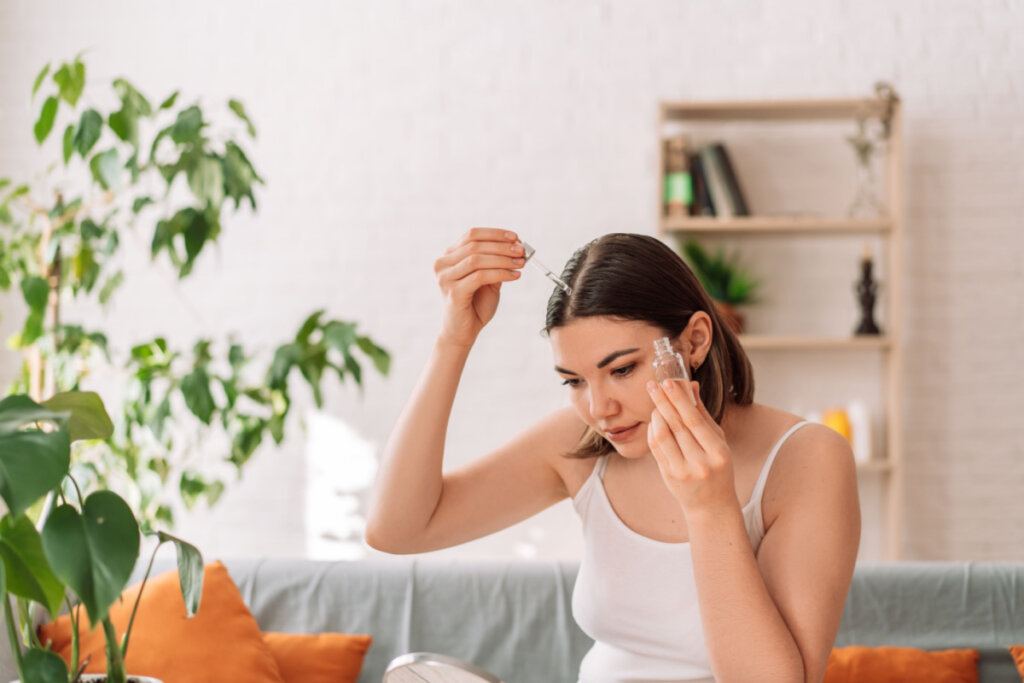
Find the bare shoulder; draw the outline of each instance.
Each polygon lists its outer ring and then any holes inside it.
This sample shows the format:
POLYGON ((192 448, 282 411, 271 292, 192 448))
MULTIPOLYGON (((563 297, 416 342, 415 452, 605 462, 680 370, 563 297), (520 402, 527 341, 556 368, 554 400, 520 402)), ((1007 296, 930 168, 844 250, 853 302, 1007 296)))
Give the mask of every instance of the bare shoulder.
POLYGON ((763 508, 767 527, 786 507, 803 508, 820 506, 835 509, 833 503, 842 500, 856 500, 856 469, 850 444, 844 437, 825 425, 809 422, 791 435, 781 447, 766 483, 763 508))
POLYGON ((514 437, 499 451, 503 451, 517 458, 524 456, 542 462, 556 474, 563 484, 566 495, 572 496, 589 474, 594 460, 566 457, 577 448, 588 427, 577 415, 573 407, 566 407, 554 411, 533 422, 514 437))
POLYGON ((548 446, 544 449, 546 459, 564 482, 569 495, 573 496, 589 475, 594 465, 594 458, 582 459, 569 456, 580 444, 587 431, 588 427, 578 416, 572 407, 565 407, 547 415, 534 425, 537 435, 548 446))

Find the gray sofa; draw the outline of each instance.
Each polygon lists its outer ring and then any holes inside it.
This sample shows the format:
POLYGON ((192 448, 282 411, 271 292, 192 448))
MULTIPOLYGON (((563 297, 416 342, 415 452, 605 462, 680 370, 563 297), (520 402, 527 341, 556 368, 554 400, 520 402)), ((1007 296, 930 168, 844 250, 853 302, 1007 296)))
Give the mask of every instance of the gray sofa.
MULTIPOLYGON (((378 683, 390 658, 410 651, 432 651, 469 660, 501 676, 508 683, 558 683, 575 681, 577 666, 591 643, 572 620, 570 602, 576 564, 552 562, 475 562, 400 558, 385 560, 329 563, 300 560, 250 560, 224 561, 263 630, 308 633, 327 631, 371 634, 375 641, 367 656, 359 683, 378 683)), ((971 647, 981 650, 979 667, 981 683, 1021 683, 1021 679, 1005 647, 1024 643, 1024 564, 980 563, 880 563, 858 565, 836 644, 895 645, 932 649, 971 647)), ((15 677, 0 668, 0 682, 15 677)))

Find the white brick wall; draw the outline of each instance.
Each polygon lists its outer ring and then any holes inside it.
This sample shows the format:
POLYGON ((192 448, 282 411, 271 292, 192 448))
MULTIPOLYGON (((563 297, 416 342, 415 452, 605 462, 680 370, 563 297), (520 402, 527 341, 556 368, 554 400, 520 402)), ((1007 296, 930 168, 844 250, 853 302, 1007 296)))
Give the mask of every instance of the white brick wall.
MULTIPOLYGON (((85 49, 93 83, 124 75, 155 99, 178 87, 210 104, 228 96, 243 98, 261 133, 253 157, 267 179, 258 216, 232 218, 220 247, 181 285, 145 259, 145 241, 128 245, 131 286, 109 311, 107 324, 120 344, 160 331, 180 340, 232 331, 266 349, 282 341, 308 310, 324 306, 332 316, 355 319, 396 356, 390 379, 370 378, 363 400, 349 387, 330 390, 328 409, 372 442, 383 442, 426 357, 439 310, 430 264, 470 225, 508 225, 530 239, 546 263, 556 267, 582 242, 607 231, 655 231, 656 104, 663 99, 826 97, 866 94, 876 79, 890 79, 904 98, 907 206, 907 512, 906 556, 925 559, 1024 559, 1024 430, 1019 419, 1024 412, 1024 227, 1020 222, 1024 109, 1024 5, 1018 1, 704 2, 354 2, 259 3, 182 1, 168 5, 109 0, 84 4, 11 0, 0 4, 0 177, 41 168, 29 136, 34 115, 26 97, 39 66, 85 49)), ((564 399, 551 372, 548 343, 538 337, 548 284, 531 272, 504 292, 501 310, 469 364, 449 438, 453 465, 485 450, 564 399)), ((212 556, 303 554, 305 469, 302 439, 296 436, 280 452, 263 451, 217 510, 188 520, 182 530, 212 556)), ((576 521, 566 504, 517 528, 459 549, 455 554, 576 556, 576 521)), ((823 323, 813 302, 792 322, 845 327, 851 300, 826 302, 830 316, 823 323)), ((768 327, 784 320, 767 307, 751 311, 752 322, 768 327)), ((7 337, 17 316, 4 301, 0 332, 7 337)), ((821 270, 847 268, 848 257, 824 255, 821 270)), ((0 372, 9 378, 14 359, 5 351, 0 372)), ((804 396, 779 396, 779 402, 795 404, 804 396)), ((878 547, 870 531, 864 546, 878 547)))

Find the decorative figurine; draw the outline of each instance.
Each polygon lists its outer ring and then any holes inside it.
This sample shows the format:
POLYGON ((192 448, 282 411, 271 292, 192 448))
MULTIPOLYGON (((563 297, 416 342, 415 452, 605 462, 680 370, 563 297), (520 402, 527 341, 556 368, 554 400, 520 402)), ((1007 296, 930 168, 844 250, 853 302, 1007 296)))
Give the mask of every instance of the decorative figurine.
POLYGON ((855 332, 856 335, 877 335, 882 333, 874 320, 873 311, 876 300, 878 284, 873 277, 873 263, 870 245, 866 245, 861 261, 861 279, 855 284, 861 309, 861 320, 855 332))

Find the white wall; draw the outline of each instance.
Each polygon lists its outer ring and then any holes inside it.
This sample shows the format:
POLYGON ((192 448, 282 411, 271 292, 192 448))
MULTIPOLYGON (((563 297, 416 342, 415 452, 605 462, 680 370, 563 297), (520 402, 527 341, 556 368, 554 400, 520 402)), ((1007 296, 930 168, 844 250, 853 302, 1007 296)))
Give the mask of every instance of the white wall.
MULTIPOLYGON (((166 269, 148 264, 145 239, 127 245, 130 283, 104 322, 119 346, 160 331, 183 343, 198 335, 237 334, 266 350, 281 342, 314 307, 355 321, 395 355, 390 379, 369 378, 363 399, 349 386, 329 390, 327 410, 372 446, 383 442, 428 353, 440 309, 431 267, 433 260, 471 225, 507 226, 520 232, 554 268, 587 239, 609 231, 655 232, 656 108, 659 100, 860 96, 879 78, 891 81, 904 99, 907 167, 907 515, 906 556, 925 559, 1024 559, 1024 431, 1019 420, 1024 411, 1024 237, 1020 226, 1024 56, 1018 37, 1024 29, 1024 5, 1018 1, 718 2, 304 2, 66 2, 23 0, 0 3, 0 176, 38 170, 28 93, 40 65, 85 51, 93 84, 123 75, 156 100, 177 87, 211 105, 232 95, 244 100, 261 133, 252 155, 268 184, 259 194, 260 213, 231 218, 217 253, 206 256, 192 279, 177 285, 166 269)), ((465 462, 565 400, 552 372, 547 342, 538 336, 549 283, 531 271, 504 292, 501 310, 470 361, 449 434, 451 464, 465 462)), ((188 518, 181 530, 211 556, 303 554, 314 545, 305 541, 306 442, 296 434, 281 450, 264 449, 215 511, 188 518)), ((517 528, 450 552, 462 555, 575 557, 579 549, 575 516, 565 504, 517 528)), ((0 331, 6 338, 17 315, 4 301, 0 331)), ((6 350, 0 371, 9 375, 14 362, 6 350)), ((316 450, 317 472, 324 466, 322 440, 316 450)))

